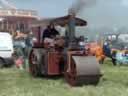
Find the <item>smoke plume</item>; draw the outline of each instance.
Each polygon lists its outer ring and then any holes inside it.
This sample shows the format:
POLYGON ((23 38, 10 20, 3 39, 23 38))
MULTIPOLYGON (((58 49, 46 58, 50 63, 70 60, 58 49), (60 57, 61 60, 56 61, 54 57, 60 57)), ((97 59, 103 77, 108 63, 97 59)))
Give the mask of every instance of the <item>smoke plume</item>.
POLYGON ((92 5, 96 4, 96 0, 77 0, 72 4, 73 5, 69 8, 72 9, 77 15, 83 8, 92 6, 92 5))

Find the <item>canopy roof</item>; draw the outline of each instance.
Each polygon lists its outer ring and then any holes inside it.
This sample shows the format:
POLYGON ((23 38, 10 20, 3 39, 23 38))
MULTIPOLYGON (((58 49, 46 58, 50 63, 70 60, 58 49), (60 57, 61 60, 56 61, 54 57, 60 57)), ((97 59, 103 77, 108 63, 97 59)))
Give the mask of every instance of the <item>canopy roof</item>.
MULTIPOLYGON (((59 25, 63 27, 68 24, 69 16, 69 15, 66 16, 53 18, 48 18, 39 20, 32 22, 30 26, 32 27, 45 26, 49 25, 51 22, 57 25, 59 25)), ((87 21, 84 20, 80 18, 76 17, 75 18, 76 22, 76 26, 86 26, 87 25, 87 21)))

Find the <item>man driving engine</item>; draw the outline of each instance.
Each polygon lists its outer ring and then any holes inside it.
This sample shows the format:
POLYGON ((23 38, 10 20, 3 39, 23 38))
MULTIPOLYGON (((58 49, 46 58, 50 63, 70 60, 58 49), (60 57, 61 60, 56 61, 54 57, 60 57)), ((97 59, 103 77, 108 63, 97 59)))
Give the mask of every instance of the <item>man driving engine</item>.
POLYGON ((51 25, 48 25, 46 29, 44 30, 43 35, 43 40, 46 38, 51 38, 52 39, 56 37, 57 35, 61 35, 59 33, 55 28, 53 23, 49 24, 51 25))
POLYGON ((60 34, 59 33, 55 28, 53 23, 49 24, 51 25, 48 25, 46 29, 44 30, 43 35, 43 39, 44 43, 49 43, 51 47, 52 46, 54 45, 54 41, 57 36, 58 38, 60 34))

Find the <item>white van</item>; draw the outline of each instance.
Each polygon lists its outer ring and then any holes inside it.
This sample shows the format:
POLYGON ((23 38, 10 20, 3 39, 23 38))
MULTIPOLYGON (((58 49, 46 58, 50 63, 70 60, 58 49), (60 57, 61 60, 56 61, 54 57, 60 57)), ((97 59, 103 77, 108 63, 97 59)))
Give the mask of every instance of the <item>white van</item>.
POLYGON ((13 60, 12 55, 14 51, 13 48, 13 40, 11 34, 4 32, 0 32, 0 67, 2 67, 8 65, 13 64, 13 60))

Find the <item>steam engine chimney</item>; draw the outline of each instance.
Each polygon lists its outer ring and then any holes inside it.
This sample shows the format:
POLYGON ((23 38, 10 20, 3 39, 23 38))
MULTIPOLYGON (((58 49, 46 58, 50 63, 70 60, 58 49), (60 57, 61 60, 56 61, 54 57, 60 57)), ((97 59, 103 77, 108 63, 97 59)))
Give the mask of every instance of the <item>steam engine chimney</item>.
POLYGON ((68 35, 70 44, 74 39, 75 37, 75 27, 76 23, 75 18, 76 13, 75 15, 75 10, 72 8, 71 7, 68 11, 69 18, 68 23, 68 35))

